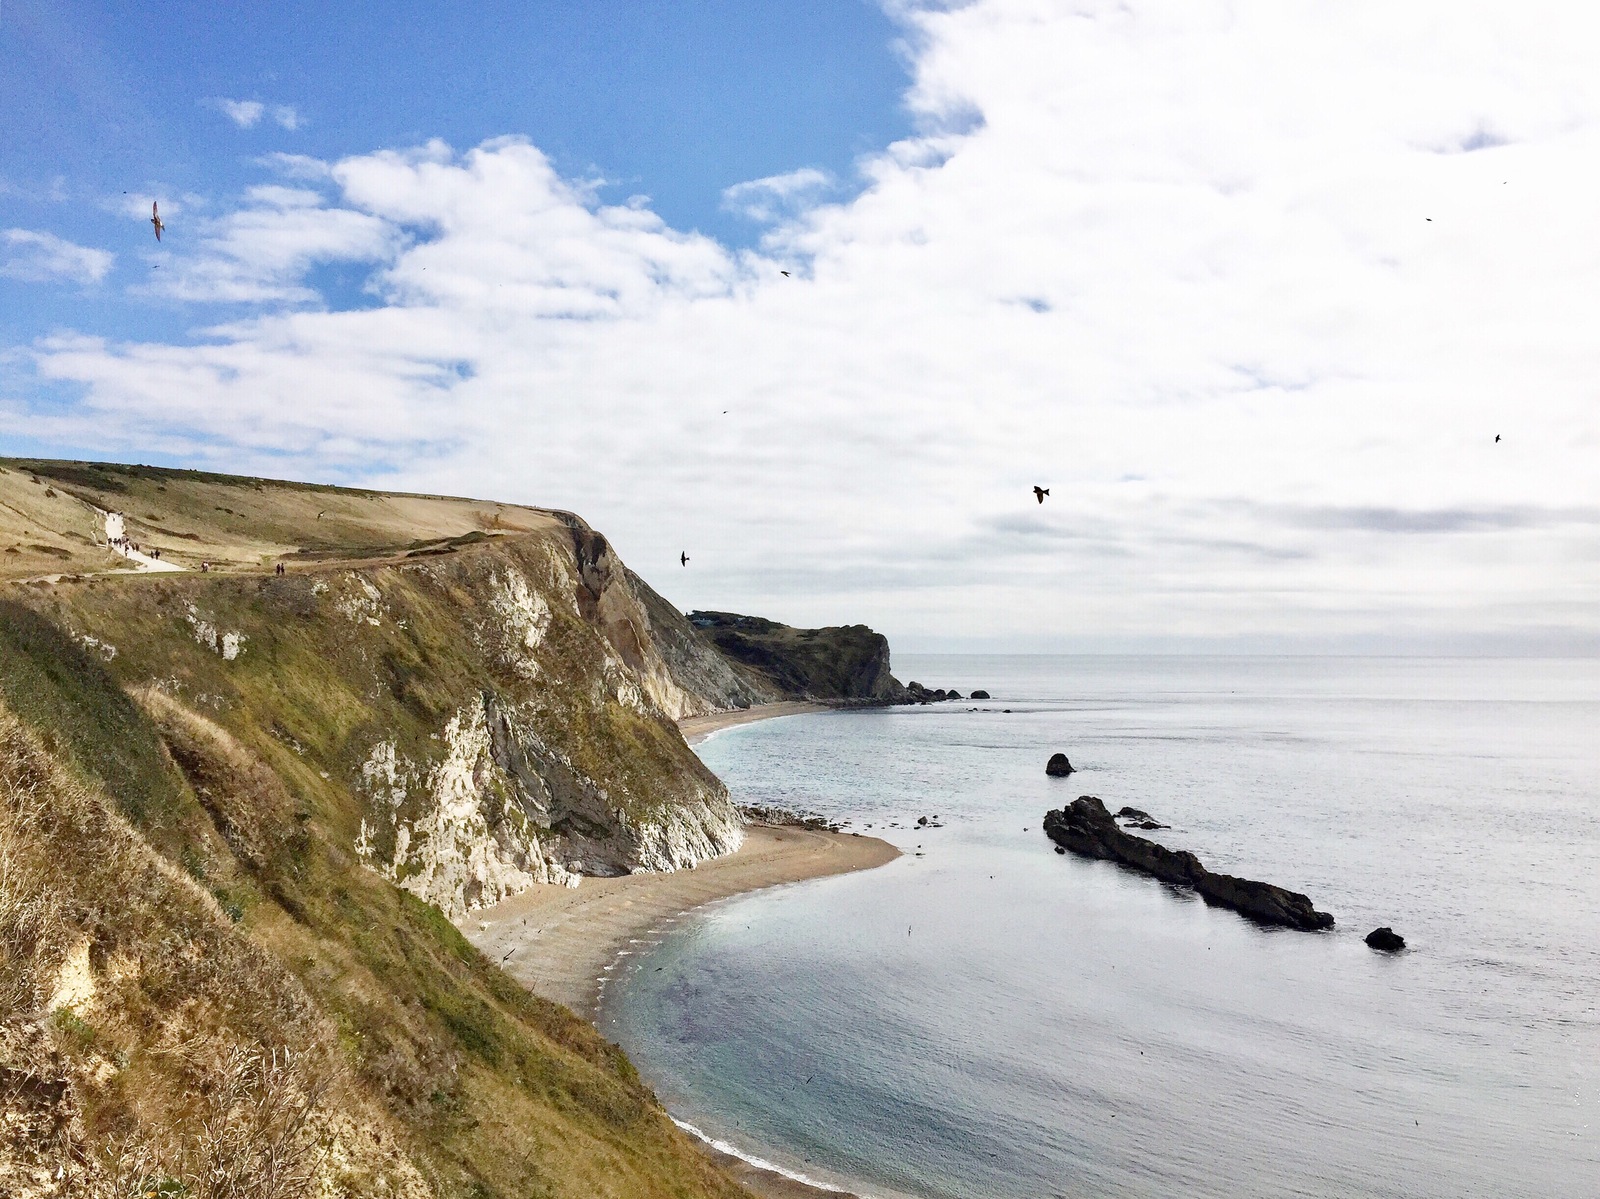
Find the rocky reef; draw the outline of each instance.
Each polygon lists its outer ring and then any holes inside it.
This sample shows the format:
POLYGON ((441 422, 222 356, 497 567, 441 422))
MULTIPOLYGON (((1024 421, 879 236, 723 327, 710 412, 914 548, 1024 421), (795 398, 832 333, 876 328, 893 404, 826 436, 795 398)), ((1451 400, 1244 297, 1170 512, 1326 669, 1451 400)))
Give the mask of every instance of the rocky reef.
POLYGON ((1062 852, 1069 851, 1087 858, 1113 861, 1170 884, 1190 887, 1210 905, 1225 907, 1258 922, 1317 932, 1333 927, 1334 917, 1316 910, 1307 896, 1266 883, 1210 872, 1191 852, 1171 850, 1153 841, 1124 832, 1098 797, 1082 796, 1065 807, 1046 813, 1043 829, 1062 852))
POLYGON ((903 694, 898 698, 888 702, 907 704, 928 704, 962 699, 959 690, 938 688, 930 689, 915 680, 905 685, 903 694))

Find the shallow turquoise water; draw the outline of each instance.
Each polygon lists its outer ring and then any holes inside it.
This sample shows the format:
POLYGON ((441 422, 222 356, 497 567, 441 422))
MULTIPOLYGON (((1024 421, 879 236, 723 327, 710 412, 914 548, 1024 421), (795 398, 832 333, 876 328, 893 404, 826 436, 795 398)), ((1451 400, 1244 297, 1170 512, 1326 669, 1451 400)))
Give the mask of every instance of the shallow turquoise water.
POLYGON ((816 808, 896 841, 908 856, 878 871, 762 892, 701 909, 625 960, 604 1020, 679 1118, 789 1169, 875 1195, 948 1196, 1597 1196, 1600 1184, 1600 663, 1590 661, 1355 659, 923 658, 896 662, 900 677, 994 694, 986 703, 792 717, 727 731, 701 745, 701 754, 742 800, 816 808), (1159 836, 1219 869, 1302 889, 1340 922, 1328 936, 1264 929, 1116 867, 1055 855, 1039 829, 1043 812, 1085 792, 1146 809, 1175 828, 1159 836), (1395 959, 1372 953, 1360 940, 1376 924, 1392 924, 1413 946, 1395 959), (1067 780, 1046 779, 1042 763, 1060 748, 1081 771, 1067 780), (940 830, 888 829, 926 814, 943 818, 940 830))

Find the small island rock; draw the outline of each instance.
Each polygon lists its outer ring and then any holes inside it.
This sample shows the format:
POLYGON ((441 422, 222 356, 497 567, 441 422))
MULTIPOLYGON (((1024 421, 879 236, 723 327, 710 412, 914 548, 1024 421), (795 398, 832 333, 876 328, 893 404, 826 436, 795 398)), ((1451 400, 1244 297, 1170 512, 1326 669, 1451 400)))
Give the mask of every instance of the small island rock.
POLYGON ((1256 921, 1310 931, 1329 929, 1335 924, 1333 916, 1316 910, 1307 896, 1274 885, 1208 871, 1193 853, 1172 850, 1153 841, 1131 835, 1117 826, 1113 817, 1098 797, 1083 796, 1066 807, 1046 814, 1043 831, 1058 845, 1084 857, 1117 862, 1170 884, 1192 887, 1207 904, 1231 909, 1256 921))
POLYGON ((970 694, 969 698, 975 700, 987 700, 991 698, 989 693, 985 690, 975 690, 970 694))
POLYGON ((1376 929, 1367 935, 1365 942, 1368 946, 1376 950, 1389 953, 1397 952, 1405 948, 1406 943, 1403 937, 1395 933, 1392 928, 1385 926, 1376 929))
POLYGON ((1057 752, 1049 760, 1046 767, 1047 776, 1058 777, 1064 777, 1074 772, 1074 768, 1064 753, 1057 752))

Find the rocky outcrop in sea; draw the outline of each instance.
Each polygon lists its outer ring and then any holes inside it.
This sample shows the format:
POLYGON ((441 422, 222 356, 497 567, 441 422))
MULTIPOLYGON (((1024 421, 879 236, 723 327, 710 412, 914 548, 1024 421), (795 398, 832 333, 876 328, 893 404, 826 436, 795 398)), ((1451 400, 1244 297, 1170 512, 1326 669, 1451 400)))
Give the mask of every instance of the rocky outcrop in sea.
POLYGON ((1225 907, 1263 923, 1310 931, 1326 930, 1335 924, 1332 915, 1316 910, 1307 896, 1274 885, 1208 871, 1193 853, 1174 850, 1122 830, 1099 798, 1083 795, 1068 806, 1048 813, 1044 819, 1044 831, 1059 848, 1089 858, 1113 861, 1171 884, 1191 887, 1210 905, 1225 907))
POLYGON ((1365 943, 1370 947, 1381 952, 1394 953, 1401 951, 1407 946, 1403 937, 1396 933, 1389 926, 1383 926, 1375 929, 1366 936, 1365 943))

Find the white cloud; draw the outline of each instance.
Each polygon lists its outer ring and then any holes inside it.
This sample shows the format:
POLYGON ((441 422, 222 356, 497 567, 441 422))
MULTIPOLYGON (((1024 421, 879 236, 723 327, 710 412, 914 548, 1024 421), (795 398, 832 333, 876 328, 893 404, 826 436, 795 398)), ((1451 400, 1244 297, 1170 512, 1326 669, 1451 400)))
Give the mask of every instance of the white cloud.
POLYGON ((311 156, 274 152, 258 159, 257 163, 284 177, 302 181, 319 182, 331 178, 331 169, 328 163, 311 156))
POLYGON ((262 102, 253 100, 237 100, 218 97, 211 104, 241 128, 252 128, 260 121, 266 110, 266 106, 262 102))
POLYGON ((244 206, 216 220, 195 222, 196 253, 172 258, 161 278, 146 285, 145 291, 180 300, 238 303, 316 302, 320 294, 304 283, 304 274, 318 263, 375 263, 390 258, 398 243, 397 231, 390 223, 366 213, 326 205, 321 193, 305 188, 264 185, 250 189, 244 206))
POLYGON ((0 235, 0 276, 27 282, 72 282, 87 286, 102 281, 113 265, 115 257, 111 252, 79 245, 46 232, 10 228, 0 235))
POLYGON ((316 164, 286 159, 284 177, 326 188, 263 187, 204 232, 201 256, 174 294, 264 302, 257 313, 184 346, 61 340, 37 347, 38 373, 84 392, 68 419, 109 447, 181 446, 198 461, 522 499, 580 510, 681 603, 747 608, 798 621, 869 620, 897 635, 1031 638, 1380 633, 1449 628, 1487 637, 1527 628, 1597 630, 1600 487, 1596 272, 1600 237, 1582 200, 1600 147, 1600 82, 1587 58, 1597 16, 1565 5, 1209 3, 983 0, 960 7, 898 8, 914 52, 910 106, 924 133, 862 163, 867 190, 849 202, 821 203, 825 182, 804 171, 732 188, 726 202, 782 215, 757 255, 670 228, 645 206, 607 206, 523 140, 499 139, 458 155, 440 143, 316 164), (313 266, 350 263, 373 301, 357 311, 318 311, 313 266))
POLYGON ((271 120, 285 130, 294 131, 302 126, 303 118, 295 106, 284 104, 269 105, 259 100, 242 100, 217 97, 203 102, 217 110, 234 122, 239 127, 245 129, 254 128, 265 117, 270 115, 271 120))
POLYGON ((802 168, 787 173, 739 183, 725 189, 722 194, 722 205, 724 209, 754 221, 765 223, 791 218, 804 209, 811 207, 837 185, 830 173, 814 168, 802 168))

